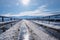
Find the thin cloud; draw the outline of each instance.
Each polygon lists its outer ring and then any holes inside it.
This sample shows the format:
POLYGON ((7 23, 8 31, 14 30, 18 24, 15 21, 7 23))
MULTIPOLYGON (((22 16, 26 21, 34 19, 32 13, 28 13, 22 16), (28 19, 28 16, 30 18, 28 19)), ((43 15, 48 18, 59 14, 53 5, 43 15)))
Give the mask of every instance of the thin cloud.
POLYGON ((44 16, 55 15, 50 13, 52 12, 48 12, 47 13, 48 9, 46 9, 47 5, 43 5, 39 7, 37 7, 39 8, 33 11, 29 11, 23 12, 16 14, 10 13, 3 15, 6 16, 44 16))

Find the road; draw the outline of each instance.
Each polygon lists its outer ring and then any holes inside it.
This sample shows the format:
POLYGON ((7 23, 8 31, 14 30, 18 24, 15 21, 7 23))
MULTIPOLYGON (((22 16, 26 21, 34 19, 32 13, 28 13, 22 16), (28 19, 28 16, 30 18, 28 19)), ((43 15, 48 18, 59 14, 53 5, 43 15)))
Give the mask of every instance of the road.
POLYGON ((26 25, 26 27, 30 30, 32 37, 33 35, 34 40, 59 40, 59 39, 51 35, 50 35, 49 31, 53 31, 52 32, 54 31, 49 29, 48 30, 47 32, 45 29, 38 25, 32 22, 27 20, 23 20, 22 25, 23 27, 23 24, 26 25), (23 22, 24 22, 25 23, 23 23, 23 22))

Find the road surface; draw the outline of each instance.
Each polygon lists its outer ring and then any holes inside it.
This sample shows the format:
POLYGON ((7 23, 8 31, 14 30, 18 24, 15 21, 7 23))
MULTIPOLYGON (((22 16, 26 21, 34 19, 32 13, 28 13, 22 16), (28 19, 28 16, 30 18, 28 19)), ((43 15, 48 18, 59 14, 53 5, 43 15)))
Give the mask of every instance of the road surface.
POLYGON ((27 20, 24 20, 22 21, 26 24, 24 25, 28 25, 26 27, 30 29, 32 32, 31 32, 34 39, 35 40, 59 40, 59 39, 47 33, 49 33, 48 31, 50 31, 54 32, 52 31, 54 30, 49 30, 48 28, 48 30, 47 32, 45 29, 38 25, 32 22, 27 20))

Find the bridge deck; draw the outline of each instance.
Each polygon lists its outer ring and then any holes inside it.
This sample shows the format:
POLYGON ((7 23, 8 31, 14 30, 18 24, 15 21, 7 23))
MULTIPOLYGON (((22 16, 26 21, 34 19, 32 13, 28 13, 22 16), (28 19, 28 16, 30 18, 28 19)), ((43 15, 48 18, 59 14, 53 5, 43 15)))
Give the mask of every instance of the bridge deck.
MULTIPOLYGON (((30 40, 59 40, 59 38, 55 37, 54 36, 49 34, 50 31, 53 32, 55 31, 48 29, 46 30, 40 26, 31 21, 25 20, 23 20, 19 22, 9 29, 5 32, 0 35, 0 40, 20 40, 21 38, 21 36, 26 36, 24 34, 27 32, 28 35, 28 32, 30 32, 32 36, 33 39, 27 39, 30 40), (24 32, 24 28, 27 30, 28 28, 28 31, 25 31, 24 32), (21 33, 22 31, 22 35, 21 33), (22 29, 22 27, 23 27, 23 28, 22 29), (47 32, 47 30, 48 30, 48 31, 47 32)), ((27 37, 28 36, 24 37, 23 39, 27 37)), ((42 22, 40 25, 43 24, 42 22)), ((49 25, 48 27, 50 27, 49 25)), ((58 27, 57 29, 59 29, 58 27)), ((46 23, 46 25, 47 25, 47 24, 46 23)), ((54 28, 55 30, 55 27, 54 28)), ((55 34, 56 34, 56 33, 55 32, 55 34)), ((59 37, 60 37, 60 36, 59 35, 59 37)))

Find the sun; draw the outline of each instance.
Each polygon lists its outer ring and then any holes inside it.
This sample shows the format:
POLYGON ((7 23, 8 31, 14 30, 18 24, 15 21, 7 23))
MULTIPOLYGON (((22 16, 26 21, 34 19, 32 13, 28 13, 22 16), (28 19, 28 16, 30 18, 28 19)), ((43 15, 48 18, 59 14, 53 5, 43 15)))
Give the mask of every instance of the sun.
POLYGON ((24 5, 28 5, 30 2, 30 0, 22 0, 22 4, 24 5))

